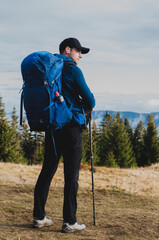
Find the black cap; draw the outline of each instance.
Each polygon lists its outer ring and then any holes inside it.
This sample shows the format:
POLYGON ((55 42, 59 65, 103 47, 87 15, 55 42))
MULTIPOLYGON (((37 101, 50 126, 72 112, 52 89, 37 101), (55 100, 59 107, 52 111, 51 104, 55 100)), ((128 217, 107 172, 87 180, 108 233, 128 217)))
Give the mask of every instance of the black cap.
POLYGON ((84 54, 88 53, 90 49, 88 48, 82 47, 79 41, 75 38, 68 38, 64 40, 60 43, 59 47, 60 53, 64 51, 67 46, 69 46, 71 48, 76 48, 76 49, 81 51, 82 54, 84 54))

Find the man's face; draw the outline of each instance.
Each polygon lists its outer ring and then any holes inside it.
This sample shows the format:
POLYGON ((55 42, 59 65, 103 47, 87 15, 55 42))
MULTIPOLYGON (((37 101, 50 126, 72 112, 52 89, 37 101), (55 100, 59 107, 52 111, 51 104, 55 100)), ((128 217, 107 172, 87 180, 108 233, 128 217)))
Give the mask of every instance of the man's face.
POLYGON ((71 49, 70 47, 70 50, 68 54, 66 55, 73 60, 77 65, 79 63, 77 62, 81 59, 79 58, 83 58, 82 57, 81 51, 78 50, 74 48, 71 49))

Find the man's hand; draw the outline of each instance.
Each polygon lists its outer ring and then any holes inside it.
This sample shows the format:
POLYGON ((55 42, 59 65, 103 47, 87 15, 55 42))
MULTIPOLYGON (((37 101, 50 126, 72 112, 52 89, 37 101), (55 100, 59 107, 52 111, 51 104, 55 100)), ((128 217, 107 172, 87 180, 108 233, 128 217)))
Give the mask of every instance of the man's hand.
POLYGON ((93 110, 94 109, 90 109, 85 111, 86 123, 87 125, 89 122, 90 117, 91 119, 91 113, 93 110))

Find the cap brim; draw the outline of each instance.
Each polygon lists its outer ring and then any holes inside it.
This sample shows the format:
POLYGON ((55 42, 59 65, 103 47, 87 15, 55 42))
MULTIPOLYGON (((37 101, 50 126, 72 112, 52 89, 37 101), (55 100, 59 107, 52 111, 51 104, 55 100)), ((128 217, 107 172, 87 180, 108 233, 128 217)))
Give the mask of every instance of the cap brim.
POLYGON ((89 48, 81 47, 81 52, 82 54, 86 54, 91 50, 89 48))

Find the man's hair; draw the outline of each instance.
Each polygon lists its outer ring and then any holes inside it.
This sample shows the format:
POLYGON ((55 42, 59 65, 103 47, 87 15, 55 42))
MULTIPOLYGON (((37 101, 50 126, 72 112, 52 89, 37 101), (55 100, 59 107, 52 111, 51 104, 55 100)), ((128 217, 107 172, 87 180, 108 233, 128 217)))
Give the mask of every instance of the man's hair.
POLYGON ((63 53, 65 49, 59 49, 60 54, 64 54, 63 53))

